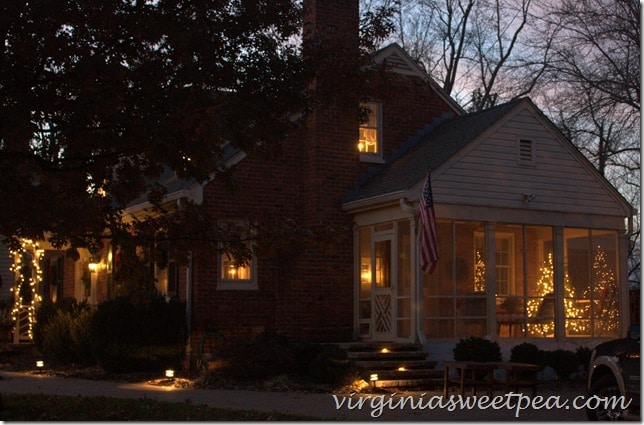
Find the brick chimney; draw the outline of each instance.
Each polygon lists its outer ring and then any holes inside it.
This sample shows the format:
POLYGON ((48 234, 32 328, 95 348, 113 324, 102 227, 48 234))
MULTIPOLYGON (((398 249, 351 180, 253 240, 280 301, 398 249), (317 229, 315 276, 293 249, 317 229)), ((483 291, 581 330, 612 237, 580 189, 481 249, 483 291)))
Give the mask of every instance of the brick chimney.
POLYGON ((309 219, 338 219, 339 215, 346 216, 340 206, 342 197, 357 181, 358 161, 356 146, 358 135, 358 98, 355 91, 361 85, 356 82, 357 60, 359 53, 359 0, 304 0, 304 51, 314 65, 314 81, 312 85, 316 101, 314 110, 308 122, 306 139, 307 159, 307 185, 305 205, 307 211, 313 214, 309 219))
POLYGON ((311 86, 316 100, 314 109, 308 117, 303 137, 298 142, 303 154, 301 190, 301 198, 297 199, 305 226, 315 229, 317 240, 302 251, 288 291, 278 314, 278 326, 296 339, 338 341, 350 339, 352 335, 353 311, 353 218, 342 209, 342 198, 358 182, 360 162, 356 146, 358 138, 358 99, 350 89, 356 76, 356 62, 359 52, 359 0, 304 0, 304 52, 312 62, 315 77, 311 86))

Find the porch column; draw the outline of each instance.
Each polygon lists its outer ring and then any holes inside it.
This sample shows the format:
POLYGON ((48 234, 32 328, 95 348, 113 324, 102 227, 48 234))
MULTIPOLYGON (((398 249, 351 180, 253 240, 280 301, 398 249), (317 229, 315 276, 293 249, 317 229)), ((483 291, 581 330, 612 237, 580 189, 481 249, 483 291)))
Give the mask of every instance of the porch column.
POLYGON ((492 335, 494 339, 497 337, 496 332, 496 223, 487 221, 485 235, 485 264, 486 276, 485 281, 486 285, 487 327, 486 335, 492 335))
MULTIPOLYGON (((630 308, 628 274, 628 260, 627 255, 630 242, 631 244, 630 237, 630 229, 627 233, 618 235, 618 263, 619 289, 620 333, 621 336, 626 336, 631 322, 630 313, 630 308)), ((629 219, 629 224, 632 225, 632 223, 629 219)))
POLYGON ((564 304, 565 288, 564 252, 565 254, 564 246, 563 227, 555 227, 553 238, 553 256, 555 300, 555 340, 560 341, 565 339, 566 335, 566 321, 564 304))

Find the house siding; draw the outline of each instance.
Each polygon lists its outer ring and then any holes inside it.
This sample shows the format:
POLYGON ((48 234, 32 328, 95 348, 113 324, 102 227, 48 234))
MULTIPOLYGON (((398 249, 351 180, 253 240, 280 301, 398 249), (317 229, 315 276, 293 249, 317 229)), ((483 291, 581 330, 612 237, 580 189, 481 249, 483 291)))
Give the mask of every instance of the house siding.
POLYGON ((14 282, 14 273, 10 270, 13 265, 13 258, 10 253, 6 245, 2 244, 0 247, 0 276, 2 285, 0 288, 0 299, 6 299, 12 297, 12 289, 14 282))
POLYGON ((537 210, 619 216, 624 217, 625 213, 616 200, 599 182, 589 167, 580 165, 580 156, 567 146, 528 109, 523 109, 472 148, 449 165, 447 170, 436 178, 433 187, 435 199, 440 203, 490 206, 505 208, 527 208, 537 210), (534 165, 520 165, 517 161, 517 147, 519 139, 531 139, 536 146, 535 151, 536 161, 534 165), (535 198, 527 203, 523 199, 522 193, 534 194, 535 198))

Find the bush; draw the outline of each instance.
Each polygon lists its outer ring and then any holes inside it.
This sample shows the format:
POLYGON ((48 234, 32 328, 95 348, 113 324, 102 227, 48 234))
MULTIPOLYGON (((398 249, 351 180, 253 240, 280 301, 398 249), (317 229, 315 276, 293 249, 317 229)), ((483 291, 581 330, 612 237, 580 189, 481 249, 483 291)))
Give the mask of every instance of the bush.
MULTIPOLYGON (((471 337, 466 339, 462 339, 458 342, 453 350, 454 359, 458 361, 493 362, 498 362, 502 361, 501 351, 498 342, 478 337, 471 337)), ((477 379, 483 379, 486 372, 482 371, 477 371, 476 376, 477 379)))
POLYGON ((334 385, 344 383, 356 370, 354 363, 349 357, 345 350, 333 345, 323 345, 320 352, 317 355, 310 363, 308 369, 308 374, 314 382, 334 385))
POLYGON ((524 342, 513 347, 511 350, 510 362, 515 362, 533 364, 537 365, 544 366, 546 362, 546 352, 538 348, 535 344, 524 342))
POLYGON ((570 379, 571 374, 577 371, 579 363, 575 352, 568 350, 559 349, 547 353, 546 359, 547 365, 551 367, 556 371, 559 380, 565 381, 570 379))
POLYGON ((166 302, 164 298, 159 296, 152 296, 136 303, 125 297, 119 297, 100 304, 91 322, 91 351, 98 364, 106 370, 113 372, 135 372, 156 371, 178 366, 183 359, 187 335, 185 316, 185 304, 175 301, 166 302))
POLYGON ((501 351, 498 342, 478 337, 471 337, 466 339, 461 339, 456 345, 453 351, 454 359, 458 361, 496 362, 502 361, 501 351))
POLYGON ((34 342, 41 353, 51 359, 63 363, 71 363, 90 364, 94 362, 90 350, 89 330, 93 312, 86 302, 78 303, 75 299, 67 298, 55 304, 49 300, 44 301, 36 313, 36 322, 33 329, 34 342))
POLYGON ((249 343, 240 343, 224 348, 219 354, 225 359, 220 373, 225 377, 244 380, 261 380, 284 374, 291 374, 298 370, 293 351, 285 338, 271 333, 265 333, 260 335, 253 341, 249 343))
POLYGON ((578 347, 575 353, 579 364, 582 368, 584 372, 587 372, 589 367, 592 353, 591 349, 587 347, 578 347))

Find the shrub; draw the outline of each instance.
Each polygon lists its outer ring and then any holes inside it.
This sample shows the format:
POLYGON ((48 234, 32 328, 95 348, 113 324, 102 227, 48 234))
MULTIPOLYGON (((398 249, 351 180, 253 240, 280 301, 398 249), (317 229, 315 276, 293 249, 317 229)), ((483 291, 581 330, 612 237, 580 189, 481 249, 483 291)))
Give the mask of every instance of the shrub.
POLYGON ((159 296, 151 296, 136 303, 125 297, 119 297, 102 303, 98 308, 91 322, 91 351, 98 364, 106 370, 113 372, 133 372, 156 371, 179 365, 183 358, 187 334, 185 322, 185 305, 177 301, 166 302, 164 298, 159 296))
POLYGON ((49 358, 64 363, 92 364, 94 362, 90 349, 90 339, 89 330, 93 312, 86 304, 71 311, 66 311, 59 308, 42 328, 42 353, 49 358))
POLYGON ((589 367, 592 351, 590 348, 586 347, 578 347, 575 353, 577 357, 578 363, 582 367, 584 372, 587 372, 589 367))
POLYGON ((44 335, 43 329, 50 320, 56 315, 57 307, 50 299, 44 299, 35 313, 35 322, 32 329, 34 343, 40 352, 44 352, 44 335))
POLYGON ((328 384, 340 384, 345 382, 347 378, 356 372, 355 364, 349 357, 345 350, 333 345, 322 345, 320 351, 310 363, 308 367, 308 374, 314 382, 328 384))
POLYGON ((33 329, 34 342, 39 351, 53 360, 63 363, 71 363, 90 364, 94 362, 90 352, 89 333, 90 324, 93 313, 89 305, 85 302, 79 303, 70 297, 55 303, 49 300, 45 300, 36 312, 36 322, 33 329))
POLYGON ((545 351, 538 348, 535 344, 525 342, 517 345, 512 348, 511 351, 510 361, 513 362, 526 363, 544 366, 545 365, 546 355, 545 351))
POLYGON ((226 377, 244 380, 261 380, 284 374, 291 374, 298 370, 293 351, 285 338, 271 333, 265 333, 260 335, 253 341, 249 343, 239 343, 226 347, 219 354, 226 360, 220 372, 226 377))
POLYGON ((577 371, 579 363, 575 352, 568 350, 559 349, 547 353, 546 359, 547 365, 551 367, 556 371, 559 380, 569 380, 572 373, 577 371))
POLYGON ((502 361, 501 351, 498 342, 478 337, 468 337, 470 338, 460 340, 456 345, 453 351, 454 359, 458 361, 498 362, 502 361))
MULTIPOLYGON (((478 337, 468 337, 470 338, 460 340, 453 349, 454 359, 458 361, 492 362, 498 362, 502 361, 501 351, 498 342, 478 337)), ((477 379, 483 379, 486 372, 482 371, 477 371, 476 376, 477 379)))

